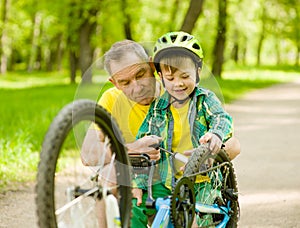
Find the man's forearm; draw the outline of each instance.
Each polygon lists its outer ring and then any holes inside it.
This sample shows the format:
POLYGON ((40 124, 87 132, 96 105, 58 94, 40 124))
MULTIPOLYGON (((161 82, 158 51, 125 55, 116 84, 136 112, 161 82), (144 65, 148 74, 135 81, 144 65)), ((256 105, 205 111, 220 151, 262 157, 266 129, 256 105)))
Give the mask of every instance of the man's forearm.
POLYGON ((111 151, 109 145, 109 143, 105 143, 105 141, 103 135, 99 130, 93 129, 89 129, 86 135, 82 145, 81 152, 81 159, 83 164, 87 166, 92 166, 101 165, 105 164, 109 162, 111 158, 111 151))

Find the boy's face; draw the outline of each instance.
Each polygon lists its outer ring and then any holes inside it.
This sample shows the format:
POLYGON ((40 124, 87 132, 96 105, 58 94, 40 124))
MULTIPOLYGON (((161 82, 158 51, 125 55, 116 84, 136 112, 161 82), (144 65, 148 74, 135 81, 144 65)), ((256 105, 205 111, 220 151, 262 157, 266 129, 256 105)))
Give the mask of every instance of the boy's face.
POLYGON ((160 64, 161 68, 161 73, 159 73, 160 76, 164 82, 165 88, 171 96, 172 96, 179 100, 183 100, 187 98, 193 91, 196 85, 196 80, 197 70, 194 63, 191 59, 186 59, 179 65, 181 66, 175 66, 171 67, 167 65, 160 64))

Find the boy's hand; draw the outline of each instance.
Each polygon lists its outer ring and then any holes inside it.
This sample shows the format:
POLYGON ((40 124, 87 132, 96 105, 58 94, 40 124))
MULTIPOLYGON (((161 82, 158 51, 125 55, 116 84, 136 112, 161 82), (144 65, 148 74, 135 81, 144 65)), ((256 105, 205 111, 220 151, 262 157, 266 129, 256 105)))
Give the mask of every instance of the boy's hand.
POLYGON ((128 149, 128 153, 130 154, 131 153, 137 154, 137 153, 141 154, 145 154, 149 155, 150 159, 156 161, 160 159, 160 153, 159 149, 157 149, 152 145, 159 145, 162 139, 163 138, 153 135, 149 135, 151 136, 146 136, 135 141, 136 142, 130 143, 129 143, 126 145, 128 149))
POLYGON ((137 206, 140 206, 142 202, 142 196, 143 194, 142 189, 137 188, 133 188, 132 191, 133 198, 136 198, 137 200, 137 206))
POLYGON ((203 136, 201 137, 199 141, 201 145, 202 144, 209 143, 209 149, 211 150, 212 154, 217 154, 221 148, 222 146, 222 142, 220 138, 220 137, 215 134, 208 132, 203 136))

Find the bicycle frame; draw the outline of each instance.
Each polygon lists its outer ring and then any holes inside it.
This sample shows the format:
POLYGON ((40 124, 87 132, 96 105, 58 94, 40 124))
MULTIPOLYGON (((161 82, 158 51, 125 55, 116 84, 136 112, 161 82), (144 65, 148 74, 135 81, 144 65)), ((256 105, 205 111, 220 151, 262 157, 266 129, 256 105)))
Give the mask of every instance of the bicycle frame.
MULTIPOLYGON (((155 208, 156 206, 157 213, 151 226, 153 228, 172 228, 174 227, 172 223, 171 224, 170 213, 170 198, 165 199, 163 198, 157 198, 155 204, 155 208)), ((225 228, 230 218, 229 214, 230 208, 230 200, 227 205, 227 207, 221 206, 216 205, 218 204, 209 205, 198 203, 196 203, 195 210, 196 214, 199 213, 210 213, 222 215, 224 216, 223 220, 215 227, 218 228, 225 228)))

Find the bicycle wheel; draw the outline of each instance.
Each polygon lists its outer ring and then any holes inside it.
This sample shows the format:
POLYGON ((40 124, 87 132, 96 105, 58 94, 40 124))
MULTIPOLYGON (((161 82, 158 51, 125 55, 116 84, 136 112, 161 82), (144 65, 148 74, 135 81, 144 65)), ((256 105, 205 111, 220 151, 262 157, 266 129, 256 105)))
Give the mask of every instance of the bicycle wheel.
POLYGON ((102 198, 108 195, 115 197, 119 206, 120 222, 122 227, 127 227, 130 225, 131 199, 130 173, 128 168, 129 161, 123 138, 116 124, 109 114, 101 107, 92 101, 86 100, 78 100, 68 105, 60 111, 52 123, 44 139, 40 156, 40 160, 38 169, 36 191, 36 199, 38 223, 40 227, 99 227, 99 221, 104 218, 99 218, 99 203, 102 198), (81 154, 81 145, 87 130, 91 128, 91 124, 95 124, 101 129, 104 139, 102 154, 96 166, 83 165, 81 154))
MULTIPOLYGON (((216 155, 211 155, 207 145, 201 145, 192 155, 186 165, 183 177, 188 177, 194 184, 195 193, 197 202, 208 205, 216 205, 226 207, 230 204, 229 213, 230 218, 225 227, 237 227, 237 224, 239 216, 239 206, 237 192, 238 192, 235 172, 233 166, 224 150, 222 150, 216 155)), ((198 227, 208 227, 215 226, 223 221, 224 216, 221 214, 215 214, 203 213, 198 216, 198 227)))

